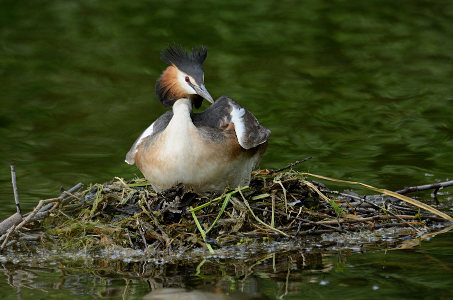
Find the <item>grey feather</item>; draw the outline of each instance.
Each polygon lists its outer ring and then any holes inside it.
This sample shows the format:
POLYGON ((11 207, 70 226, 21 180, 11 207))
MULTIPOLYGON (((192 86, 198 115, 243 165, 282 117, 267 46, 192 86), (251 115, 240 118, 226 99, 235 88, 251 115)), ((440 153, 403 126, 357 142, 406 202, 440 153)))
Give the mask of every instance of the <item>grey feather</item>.
MULTIPOLYGON (((198 127, 204 126, 220 128, 223 123, 230 123, 232 118, 231 113, 234 107, 238 109, 244 108, 241 105, 226 96, 222 96, 214 102, 211 106, 201 113, 192 115, 193 123, 198 127)), ((243 119, 243 124, 245 128, 245 134, 239 142, 244 149, 251 149, 267 141, 271 133, 270 130, 259 124, 259 123, 253 114, 246 110, 243 119)))

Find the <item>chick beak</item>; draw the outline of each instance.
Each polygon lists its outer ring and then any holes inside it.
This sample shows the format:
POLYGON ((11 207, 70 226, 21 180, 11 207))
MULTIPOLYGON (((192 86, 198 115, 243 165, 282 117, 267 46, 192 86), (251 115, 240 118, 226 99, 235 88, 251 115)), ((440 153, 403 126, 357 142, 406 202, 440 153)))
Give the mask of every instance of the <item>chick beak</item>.
POLYGON ((214 101, 213 99, 207 90, 204 84, 199 85, 201 86, 193 85, 193 87, 197 94, 204 98, 205 99, 212 104, 214 101))

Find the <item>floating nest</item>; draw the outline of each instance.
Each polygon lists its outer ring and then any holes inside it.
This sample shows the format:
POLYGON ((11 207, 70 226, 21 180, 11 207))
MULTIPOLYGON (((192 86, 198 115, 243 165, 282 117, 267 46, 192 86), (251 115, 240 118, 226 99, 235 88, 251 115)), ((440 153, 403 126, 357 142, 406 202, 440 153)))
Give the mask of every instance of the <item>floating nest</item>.
POLYGON ((451 224, 451 217, 421 202, 393 192, 377 189, 364 184, 331 179, 317 175, 286 170, 279 172, 261 170, 254 173, 249 186, 228 190, 223 194, 196 194, 180 185, 161 193, 156 193, 145 179, 124 180, 120 178, 102 184, 94 184, 81 191, 79 185, 55 199, 43 200, 33 212, 24 216, 22 222, 11 227, 0 238, 3 254, 16 257, 32 257, 38 254, 52 254, 70 259, 77 257, 106 257, 128 261, 151 259, 157 262, 188 261, 206 256, 239 259, 248 259, 259 253, 310 250, 324 251, 348 248, 360 251, 379 248, 411 247, 424 236, 447 230, 451 224), (367 188, 382 194, 363 196, 351 191, 343 192, 332 191, 322 183, 307 179, 315 177, 367 188))

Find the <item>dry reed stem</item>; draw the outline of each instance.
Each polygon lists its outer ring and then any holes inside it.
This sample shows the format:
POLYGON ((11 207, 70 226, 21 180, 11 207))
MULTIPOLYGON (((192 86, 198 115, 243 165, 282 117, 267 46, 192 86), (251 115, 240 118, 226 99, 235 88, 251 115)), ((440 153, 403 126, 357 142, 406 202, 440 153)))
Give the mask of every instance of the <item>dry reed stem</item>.
POLYGON ((379 193, 385 194, 401 200, 416 206, 422 208, 447 220, 453 223, 453 218, 446 214, 426 204, 416 200, 389 190, 374 187, 370 185, 358 182, 352 181, 343 180, 331 178, 325 176, 313 174, 312 173, 302 172, 301 175, 311 176, 314 177, 326 180, 331 181, 361 186, 379 193))
POLYGON ((281 234, 287 237, 291 237, 289 235, 276 228, 269 225, 264 222, 255 215, 249 204, 245 198, 241 190, 239 188, 239 192, 245 204, 251 213, 254 218, 261 224, 268 228, 281 234))

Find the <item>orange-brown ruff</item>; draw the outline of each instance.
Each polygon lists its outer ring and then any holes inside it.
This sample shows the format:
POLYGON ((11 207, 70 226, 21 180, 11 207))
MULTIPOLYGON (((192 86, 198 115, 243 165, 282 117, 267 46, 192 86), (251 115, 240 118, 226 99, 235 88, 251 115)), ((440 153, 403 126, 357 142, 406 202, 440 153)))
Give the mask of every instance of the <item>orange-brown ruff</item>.
POLYGON ((174 65, 167 67, 162 74, 161 79, 160 77, 161 82, 161 86, 165 87, 164 91, 163 91, 168 98, 177 99, 184 98, 182 97, 187 96, 187 92, 182 89, 178 83, 178 70, 174 65))
MULTIPOLYGON (((185 65, 183 72, 176 63, 170 60, 171 64, 157 81, 156 91, 163 104, 168 103, 172 105, 172 110, 168 111, 147 128, 130 149, 125 159, 130 165, 134 162, 156 191, 161 191, 172 187, 180 183, 196 192, 215 191, 221 192, 227 187, 234 187, 247 185, 250 180, 251 172, 258 164, 266 148, 270 131, 259 124, 255 117, 234 101, 224 96, 215 101, 211 106, 201 113, 192 113, 192 107, 198 95, 210 100, 212 99, 204 87, 203 76, 196 72, 190 73, 190 68, 185 65), (184 85, 187 80, 192 84, 184 85), (196 91, 202 88, 202 92, 196 91)), ((190 54, 184 53, 176 53, 191 59, 190 54)))

